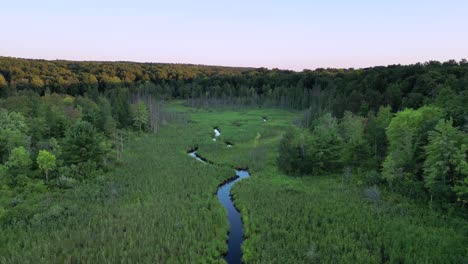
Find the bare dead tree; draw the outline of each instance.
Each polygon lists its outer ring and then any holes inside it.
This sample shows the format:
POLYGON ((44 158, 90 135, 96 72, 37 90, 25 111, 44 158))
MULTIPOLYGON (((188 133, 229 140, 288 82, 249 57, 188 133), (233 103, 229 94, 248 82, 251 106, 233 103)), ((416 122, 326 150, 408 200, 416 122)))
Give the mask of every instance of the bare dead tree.
POLYGON ((121 161, 123 157, 124 147, 125 135, 125 131, 120 129, 116 131, 115 136, 115 141, 114 145, 115 145, 116 156, 117 160, 121 161))

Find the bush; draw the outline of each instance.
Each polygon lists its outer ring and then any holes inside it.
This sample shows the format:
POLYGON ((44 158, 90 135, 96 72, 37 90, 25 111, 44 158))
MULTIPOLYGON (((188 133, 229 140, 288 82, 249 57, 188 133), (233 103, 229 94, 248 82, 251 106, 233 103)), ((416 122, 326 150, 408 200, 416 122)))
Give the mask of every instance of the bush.
POLYGON ((100 171, 96 163, 92 161, 86 161, 88 162, 84 162, 76 164, 71 165, 68 167, 63 167, 60 169, 60 173, 62 177, 69 178, 76 180, 83 180, 87 178, 92 178, 96 177, 99 173, 100 171))
POLYGON ((56 186, 63 189, 71 189, 75 187, 77 181, 75 179, 64 176, 60 176, 57 180, 56 182, 56 186))

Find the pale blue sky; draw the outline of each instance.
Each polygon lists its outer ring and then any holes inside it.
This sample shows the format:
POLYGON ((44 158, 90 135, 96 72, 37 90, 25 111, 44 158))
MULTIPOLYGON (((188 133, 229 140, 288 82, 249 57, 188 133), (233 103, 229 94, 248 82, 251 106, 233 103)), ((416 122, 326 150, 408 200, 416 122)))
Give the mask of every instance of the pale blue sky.
POLYGON ((138 0, 119 1, 101 0, 0 0, 0 56, 53 59, 90 60, 127 60, 131 61, 186 63, 234 66, 274 67, 298 70, 321 67, 364 67, 376 65, 403 64, 433 60, 443 60, 468 58, 468 1, 464 0, 412 0, 374 1, 368 0, 345 1, 253 0, 172 0, 160 1, 138 0))

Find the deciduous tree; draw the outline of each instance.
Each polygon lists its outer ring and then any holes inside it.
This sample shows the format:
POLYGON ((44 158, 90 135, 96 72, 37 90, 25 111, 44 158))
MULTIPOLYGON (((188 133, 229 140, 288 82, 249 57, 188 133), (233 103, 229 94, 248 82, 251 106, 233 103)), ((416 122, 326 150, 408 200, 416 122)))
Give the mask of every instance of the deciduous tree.
POLYGON ((132 114, 133 125, 140 131, 141 131, 148 125, 149 119, 149 114, 148 110, 146 106, 143 102, 140 101, 135 104, 132 114))
POLYGON ((49 172, 54 170, 56 167, 56 159, 55 155, 45 150, 40 150, 38 155, 37 158, 37 163, 39 167, 40 170, 44 172, 46 181, 46 184, 48 184, 49 176, 49 172))
POLYGON ((434 131, 429 132, 429 143, 425 148, 427 157, 424 164, 424 177, 425 185, 429 190, 432 196, 437 199, 450 201, 454 201, 456 196, 454 189, 457 185, 463 186, 464 181, 468 176, 468 164, 466 160, 466 153, 468 150, 468 141, 466 135, 452 126, 452 120, 448 121, 440 120, 434 131))

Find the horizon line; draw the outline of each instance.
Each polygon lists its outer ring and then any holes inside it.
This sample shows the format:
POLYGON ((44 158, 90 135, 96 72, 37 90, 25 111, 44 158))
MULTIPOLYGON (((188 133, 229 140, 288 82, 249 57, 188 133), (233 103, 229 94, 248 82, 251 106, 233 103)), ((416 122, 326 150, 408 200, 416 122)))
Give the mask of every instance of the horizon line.
POLYGON ((146 64, 176 65, 196 66, 211 67, 230 68, 253 69, 266 69, 270 70, 291 71, 295 72, 314 71, 322 69, 329 70, 362 70, 379 67, 402 66, 410 66, 420 64, 427 64, 431 62, 437 62, 442 64, 453 61, 458 64, 463 63, 467 63, 468 58, 455 59, 441 60, 433 59, 425 61, 421 61, 409 63, 403 63, 380 65, 375 65, 364 67, 327 67, 305 68, 301 70, 288 69, 286 68, 272 67, 260 66, 262 67, 248 66, 226 65, 204 64, 200 63, 180 62, 160 62, 150 61, 128 60, 82 60, 58 58, 53 59, 24 57, 20 57, 4 55, 0 54, 0 58, 4 58, 24 60, 40 61, 57 62, 73 62, 104 63, 123 63, 146 64))

